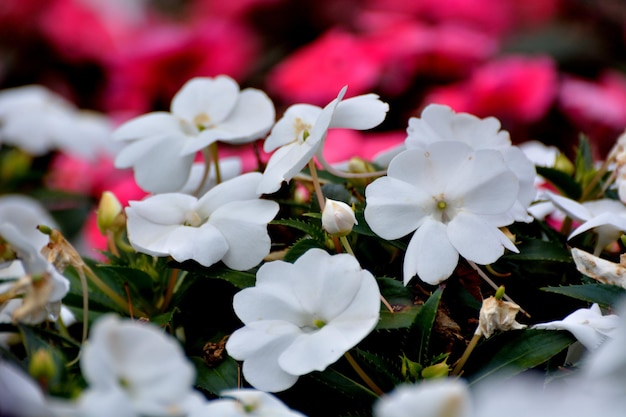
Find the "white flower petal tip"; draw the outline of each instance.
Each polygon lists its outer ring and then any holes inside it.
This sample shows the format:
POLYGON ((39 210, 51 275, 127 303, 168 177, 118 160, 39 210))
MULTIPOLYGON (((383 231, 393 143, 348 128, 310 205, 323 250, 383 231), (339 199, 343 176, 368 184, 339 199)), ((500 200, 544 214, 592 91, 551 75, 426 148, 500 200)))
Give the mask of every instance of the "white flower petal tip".
POLYGON ((248 382, 257 389, 272 392, 284 391, 294 385, 299 377, 316 370, 321 371, 336 361, 347 351, 355 346, 375 328, 380 316, 380 294, 376 280, 371 273, 362 269, 354 257, 346 254, 331 255, 321 249, 311 249, 292 264, 281 261, 268 262, 258 270, 256 286, 244 289, 235 295, 233 304, 236 313, 245 325, 230 336, 226 345, 229 355, 243 362, 243 373, 248 382))
POLYGON ((572 248, 571 253, 574 261, 579 272, 592 278, 599 282, 619 286, 626 289, 626 254, 620 255, 620 263, 615 263, 598 257, 577 248, 572 248))

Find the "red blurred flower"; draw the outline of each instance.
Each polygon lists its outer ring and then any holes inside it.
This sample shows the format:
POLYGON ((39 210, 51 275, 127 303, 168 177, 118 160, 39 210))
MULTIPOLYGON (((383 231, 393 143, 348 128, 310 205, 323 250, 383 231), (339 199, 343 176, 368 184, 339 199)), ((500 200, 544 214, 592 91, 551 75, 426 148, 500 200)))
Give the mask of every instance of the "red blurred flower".
POLYGON ((252 66, 258 50, 258 44, 253 32, 245 26, 234 21, 218 20, 204 20, 201 25, 198 21, 195 26, 189 27, 172 25, 155 27, 135 39, 112 61, 106 67, 108 82, 105 92, 105 107, 112 112, 128 112, 129 117, 152 110, 155 105, 165 106, 186 81, 197 76, 215 76, 221 74, 226 74, 236 79, 242 78, 252 66))
POLYGON ((559 95, 559 108, 577 128, 590 137, 597 146, 600 154, 605 155, 613 145, 618 135, 626 129, 626 75, 614 71, 604 71, 596 81, 582 79, 575 77, 564 77, 559 95))
POLYGON ((508 56, 491 61, 475 70, 468 80, 433 89, 425 96, 424 105, 431 103, 446 104, 458 112, 466 112, 481 117, 495 116, 501 120, 505 126, 533 123, 541 119, 547 112, 554 102, 558 89, 558 73, 554 62, 547 56, 530 57, 520 56, 508 56))
POLYGON ((297 103, 306 103, 318 105, 323 105, 337 96, 338 91, 345 85, 349 85, 349 95, 354 96, 369 92, 376 84, 380 76, 382 65, 378 55, 373 54, 374 50, 365 42, 357 36, 341 30, 330 30, 309 44, 304 46, 286 58, 274 68, 268 76, 266 89, 273 95, 280 97, 288 104, 297 103))

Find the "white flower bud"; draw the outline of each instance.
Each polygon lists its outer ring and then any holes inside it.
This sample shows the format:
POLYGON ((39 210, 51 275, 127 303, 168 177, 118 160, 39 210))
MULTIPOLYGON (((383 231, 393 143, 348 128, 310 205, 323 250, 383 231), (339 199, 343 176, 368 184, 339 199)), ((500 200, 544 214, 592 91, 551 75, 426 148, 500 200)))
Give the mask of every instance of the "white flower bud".
POLYGON ((492 296, 484 300, 479 315, 479 325, 477 331, 488 339, 495 331, 505 331, 525 328, 527 326, 517 322, 515 318, 520 309, 520 306, 512 302, 502 300, 492 296))
POLYGON ((354 225, 358 224, 353 209, 345 203, 333 200, 327 198, 325 206, 322 215, 322 226, 331 236, 345 236, 351 232, 354 225))

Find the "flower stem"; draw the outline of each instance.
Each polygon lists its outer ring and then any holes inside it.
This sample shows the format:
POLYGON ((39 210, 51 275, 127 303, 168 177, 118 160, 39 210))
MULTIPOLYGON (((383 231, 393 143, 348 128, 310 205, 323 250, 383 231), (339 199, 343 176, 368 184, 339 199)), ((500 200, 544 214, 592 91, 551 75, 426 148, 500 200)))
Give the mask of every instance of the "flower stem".
POLYGON ((179 271, 178 269, 172 269, 164 297, 163 303, 161 307, 161 311, 165 311, 169 304, 173 296, 174 289, 178 281, 179 271))
POLYGON ((482 336, 480 329, 477 329, 472 338, 470 342, 466 348, 461 358, 460 358, 452 372, 452 375, 458 376, 461 372, 463 367, 482 336))
MULTIPOLYGON (((81 266, 77 268, 77 270, 81 284, 82 289, 83 305, 83 319, 82 334, 81 345, 83 345, 87 339, 88 333, 88 322, 89 302, 88 287, 84 269, 86 268, 81 266)), ((77 363, 80 357, 82 350, 79 350, 78 354, 75 359, 67 363, 67 368, 77 363)))
MULTIPOLYGON (((490 285, 493 289, 497 291, 499 287, 499 286, 492 281, 473 261, 467 260, 468 264, 475 270, 482 279, 490 285)), ((516 304, 508 295, 504 294, 503 298, 507 300, 516 304)), ((521 312, 529 318, 530 318, 530 316, 525 310, 520 307, 520 312, 521 312)))
POLYGON ((342 236, 340 237, 339 238, 341 243, 343 247, 346 251, 348 253, 354 257, 356 257, 346 236, 342 236))
POLYGON ((368 172, 354 173, 342 171, 335 168, 326 161, 321 152, 318 152, 317 157, 318 160, 325 170, 338 177, 343 178, 367 178, 378 177, 386 175, 387 171, 385 170, 368 172))
MULTIPOLYGON (((208 178, 210 173, 210 169, 212 158, 212 153, 210 149, 206 148, 202 150, 204 164, 204 168, 202 176, 200 181, 197 187, 193 193, 194 196, 198 196, 202 190, 208 178)), ((213 145, 213 144, 209 146, 211 147, 213 145)))
POLYGON ((380 396, 384 394, 384 393, 374 382, 365 372, 358 364, 349 352, 345 352, 344 356, 355 371, 372 391, 373 391, 380 396))
MULTIPOLYGON (((125 300, 115 292, 104 282, 95 274, 91 268, 86 265, 84 267, 84 271, 91 282, 106 295, 127 313, 130 313, 130 309, 125 300)), ((135 309, 135 313, 143 317, 148 317, 148 315, 141 310, 135 309)))
POLYGON ((308 164, 313 184, 318 201, 319 207, 320 207, 320 211, 324 211, 325 202, 325 198, 321 189, 319 178, 317 174, 317 169, 314 162, 312 158, 308 164))
POLYGON ((219 161, 218 147, 218 143, 214 142, 209 147, 211 155, 211 159, 212 159, 215 166, 216 180, 216 184, 220 184, 222 181, 221 171, 219 161))

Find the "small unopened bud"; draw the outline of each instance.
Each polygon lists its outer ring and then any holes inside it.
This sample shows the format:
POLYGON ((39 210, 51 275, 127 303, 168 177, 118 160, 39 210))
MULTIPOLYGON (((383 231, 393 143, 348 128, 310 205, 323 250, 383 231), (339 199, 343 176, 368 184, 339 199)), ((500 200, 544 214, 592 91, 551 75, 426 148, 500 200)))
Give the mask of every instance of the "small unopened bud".
POLYGON ((51 354, 45 348, 40 348, 32 355, 28 369, 30 375, 42 385, 46 386, 48 382, 53 379, 56 373, 56 367, 51 354))
POLYGON ((107 229, 108 230, 116 231, 123 223, 123 219, 119 218, 123 215, 123 207, 115 195, 109 191, 105 191, 102 195, 97 211, 97 224, 99 229, 102 234, 106 234, 107 229))
POLYGON ((22 150, 17 149, 13 149, 6 152, 0 159, 0 179, 4 182, 21 177, 27 174, 32 164, 33 157, 22 150))
POLYGON ((560 153, 559 153, 555 159, 554 168, 566 174, 571 175, 574 173, 575 168, 573 164, 564 154, 560 153))
POLYGON ((348 235, 351 232, 354 225, 358 224, 353 209, 345 203, 333 200, 327 198, 325 206, 322 215, 322 227, 332 236, 337 236, 339 237, 348 235))
POLYGON ((423 378, 428 379, 447 377, 449 375, 450 369, 446 361, 439 363, 427 367, 422 370, 421 374, 423 378))
POLYGON ((479 325, 476 331, 477 334, 480 334, 487 338, 491 336, 496 331, 505 331, 525 328, 527 326, 517 322, 515 318, 521 307, 515 303, 498 299, 492 296, 484 300, 479 315, 479 325))

